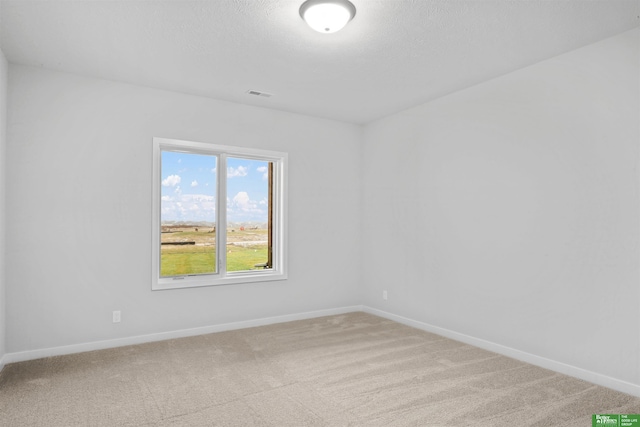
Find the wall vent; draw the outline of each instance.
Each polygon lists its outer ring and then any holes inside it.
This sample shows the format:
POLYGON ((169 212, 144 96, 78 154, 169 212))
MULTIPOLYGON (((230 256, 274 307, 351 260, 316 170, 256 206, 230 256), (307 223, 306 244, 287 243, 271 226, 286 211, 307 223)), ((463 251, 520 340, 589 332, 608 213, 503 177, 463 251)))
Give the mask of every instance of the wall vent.
POLYGON ((255 90, 249 90, 246 92, 250 95, 258 96, 268 98, 272 96, 272 94, 255 90))

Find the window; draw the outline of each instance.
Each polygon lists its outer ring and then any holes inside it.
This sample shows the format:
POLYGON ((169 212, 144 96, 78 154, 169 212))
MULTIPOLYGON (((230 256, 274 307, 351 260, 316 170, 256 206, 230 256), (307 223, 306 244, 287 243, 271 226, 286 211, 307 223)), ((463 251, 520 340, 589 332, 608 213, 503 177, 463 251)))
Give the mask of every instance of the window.
POLYGON ((286 279, 286 193, 286 154, 270 151, 158 138, 153 139, 153 199, 152 286, 154 290, 286 279))

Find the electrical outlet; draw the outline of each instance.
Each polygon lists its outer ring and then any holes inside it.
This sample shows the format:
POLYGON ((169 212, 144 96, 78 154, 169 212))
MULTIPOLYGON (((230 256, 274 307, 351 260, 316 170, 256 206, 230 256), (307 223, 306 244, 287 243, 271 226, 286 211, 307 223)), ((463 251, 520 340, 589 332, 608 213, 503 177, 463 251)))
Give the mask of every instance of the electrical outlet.
POLYGON ((120 323, 121 321, 121 311, 113 311, 113 323, 120 323))
POLYGON ((383 300, 387 300, 388 299, 388 295, 386 290, 383 290, 382 296, 383 298, 383 300))

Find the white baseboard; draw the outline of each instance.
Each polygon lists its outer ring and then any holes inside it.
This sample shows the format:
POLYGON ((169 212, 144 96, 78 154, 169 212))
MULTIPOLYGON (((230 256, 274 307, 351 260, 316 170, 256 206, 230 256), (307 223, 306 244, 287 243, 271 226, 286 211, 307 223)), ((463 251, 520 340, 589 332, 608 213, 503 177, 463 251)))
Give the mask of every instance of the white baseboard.
POLYGON ((525 352, 453 331, 366 306, 351 306, 249 320, 145 335, 34 350, 5 354, 0 360, 0 372, 6 364, 49 357, 118 347, 206 334, 247 328, 361 311, 462 342, 563 374, 571 376, 621 392, 640 397, 640 385, 635 384, 525 352))
POLYGON ((556 372, 574 377, 592 383, 635 396, 640 398, 640 385, 635 384, 593 372, 560 362, 535 355, 488 341, 404 317, 366 306, 362 306, 362 311, 442 336, 522 361, 556 372))
POLYGON ((0 365, 38 359, 43 358, 125 346, 172 339, 254 327, 287 322, 362 311, 362 306, 349 306, 332 309, 328 309, 264 318, 187 329, 144 335, 85 343, 5 354, 0 361, 0 365))

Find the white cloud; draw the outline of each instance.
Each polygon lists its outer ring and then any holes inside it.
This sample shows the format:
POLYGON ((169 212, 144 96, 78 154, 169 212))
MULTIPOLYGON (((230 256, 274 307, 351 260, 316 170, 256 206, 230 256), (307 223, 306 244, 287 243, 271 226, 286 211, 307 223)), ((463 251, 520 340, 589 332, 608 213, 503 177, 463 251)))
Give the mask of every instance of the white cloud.
POLYGON ((183 218, 186 212, 186 211, 180 202, 173 201, 169 202, 162 202, 161 209, 161 214, 162 220, 178 220, 183 218))
POLYGON ((232 199, 227 201, 228 209, 228 219, 231 221, 267 221, 267 210, 261 206, 260 202, 251 199, 247 192, 240 191, 232 199))
POLYGON ((233 201, 234 205, 242 210, 247 210, 253 208, 251 207, 255 207, 255 203, 252 203, 248 195, 248 193, 244 192, 239 192, 234 196, 233 201))
POLYGON ((181 200, 184 202, 196 202, 200 203, 209 202, 213 202, 215 199, 213 195, 199 194, 184 194, 186 195, 182 195, 181 200))
POLYGON ((248 173, 248 168, 244 166, 238 166, 237 168, 229 167, 228 166, 227 177, 231 178, 234 177, 243 177, 247 175, 248 173))
POLYGON ((163 196, 161 204, 162 220, 167 221, 183 220, 184 221, 215 221, 215 198, 213 195, 199 194, 179 194, 174 197, 167 196, 163 196))
POLYGON ((268 178, 268 167, 264 166, 260 166, 262 167, 257 168, 257 171, 263 173, 262 179, 265 180, 269 179, 268 178))
POLYGON ((197 187, 198 185, 198 184, 197 180, 195 180, 191 182, 191 187, 197 187))
POLYGON ((181 182, 181 177, 178 175, 170 175, 162 181, 162 185, 166 187, 173 187, 177 185, 181 182))

